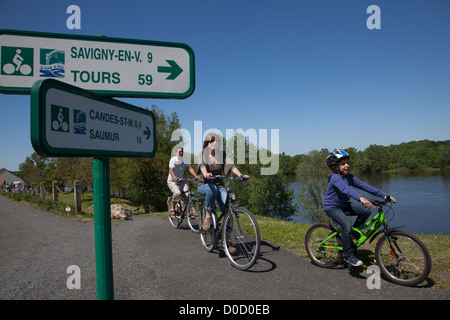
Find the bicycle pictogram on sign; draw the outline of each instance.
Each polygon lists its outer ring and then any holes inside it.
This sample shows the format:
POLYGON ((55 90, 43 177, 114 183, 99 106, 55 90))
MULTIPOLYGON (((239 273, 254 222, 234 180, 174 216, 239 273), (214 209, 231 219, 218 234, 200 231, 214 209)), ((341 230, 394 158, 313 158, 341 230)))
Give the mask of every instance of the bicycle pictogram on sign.
POLYGON ((33 67, 34 65, 33 60, 34 50, 33 48, 17 47, 1 46, 1 75, 28 76, 33 76, 33 67))

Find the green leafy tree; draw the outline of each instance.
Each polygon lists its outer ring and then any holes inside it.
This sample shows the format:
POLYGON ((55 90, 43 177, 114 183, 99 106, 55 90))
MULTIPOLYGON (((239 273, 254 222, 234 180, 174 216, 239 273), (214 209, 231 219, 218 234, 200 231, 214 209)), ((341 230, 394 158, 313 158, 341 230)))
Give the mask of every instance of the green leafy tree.
POLYGON ((450 147, 445 147, 445 146, 440 149, 439 158, 439 164, 441 169, 445 169, 448 164, 450 164, 450 147))
POLYGON ((364 151, 364 155, 368 162, 370 170, 370 172, 380 172, 388 169, 390 161, 390 154, 388 148, 384 146, 376 145, 371 145, 364 151))
POLYGON ((114 196, 118 195, 119 199, 119 203, 122 197, 127 197, 127 192, 132 184, 133 172, 129 169, 133 166, 132 159, 128 158, 110 158, 110 185, 114 196))
POLYGON ((305 160, 301 162, 297 168, 297 178, 300 184, 297 196, 297 200, 301 210, 301 216, 313 222, 326 221, 327 217, 323 209, 323 201, 328 181, 327 177, 330 173, 330 171, 326 164, 326 159, 329 154, 328 149, 321 149, 320 151, 314 150, 308 153, 305 160))
POLYGON ((61 157, 57 159, 56 175, 60 178, 58 180, 62 181, 64 185, 68 187, 73 187, 74 180, 79 180, 83 190, 90 188, 92 192, 93 181, 92 179, 93 177, 92 158, 70 157, 61 157))
POLYGON ((34 152, 31 156, 27 157, 25 161, 19 165, 19 175, 29 184, 33 184, 37 185, 44 181, 46 190, 50 190, 52 182, 55 178, 56 158, 44 157, 34 152))
POLYGON ((270 175, 265 175, 261 174, 261 168, 266 167, 271 167, 272 163, 264 165, 255 159, 261 159, 260 154, 261 152, 274 162, 276 155, 271 154, 268 150, 263 149, 259 149, 241 134, 236 133, 227 143, 233 143, 235 149, 228 156, 232 157, 234 162, 242 174, 246 174, 251 177, 251 181, 240 183, 232 183, 231 190, 237 194, 237 203, 248 208, 252 212, 259 215, 274 217, 279 219, 288 220, 299 209, 294 202, 294 191, 290 189, 285 181, 284 175, 279 169, 277 173, 270 175))

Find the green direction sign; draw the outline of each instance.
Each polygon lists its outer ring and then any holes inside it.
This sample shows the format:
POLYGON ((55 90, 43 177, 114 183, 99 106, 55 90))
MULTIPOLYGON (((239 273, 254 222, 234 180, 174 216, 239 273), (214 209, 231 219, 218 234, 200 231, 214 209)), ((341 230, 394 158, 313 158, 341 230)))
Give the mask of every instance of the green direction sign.
POLYGON ((91 91, 108 96, 123 97, 166 98, 184 99, 193 94, 195 87, 194 52, 187 44, 177 43, 92 36, 46 33, 0 29, 0 92, 29 94, 32 86, 36 81, 46 79, 54 79, 91 91))
POLYGON ((31 90, 31 142, 37 153, 47 156, 110 157, 154 157, 156 144, 155 125, 155 118, 151 111, 136 107, 126 103, 99 95, 52 79, 37 81, 31 90))

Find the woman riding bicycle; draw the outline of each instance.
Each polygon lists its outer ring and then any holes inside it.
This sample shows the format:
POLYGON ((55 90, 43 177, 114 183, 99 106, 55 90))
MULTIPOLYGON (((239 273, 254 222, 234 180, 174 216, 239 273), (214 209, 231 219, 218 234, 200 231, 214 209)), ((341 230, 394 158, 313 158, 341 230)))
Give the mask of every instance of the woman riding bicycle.
MULTIPOLYGON (((344 258, 345 261, 353 266, 359 266, 363 263, 353 255, 351 235, 352 227, 350 220, 346 216, 358 216, 355 221, 353 227, 357 227, 363 225, 371 213, 373 206, 371 202, 365 198, 352 188, 352 186, 365 191, 369 193, 386 199, 388 195, 382 191, 362 182, 349 172, 350 167, 349 162, 350 155, 343 150, 334 150, 327 158, 326 162, 332 172, 328 178, 328 184, 323 203, 324 209, 327 215, 338 223, 342 228, 341 236, 344 258), (361 203, 350 201, 350 197, 361 203)), ((390 195, 391 201, 396 202, 395 198, 390 195)))
MULTIPOLYGON (((204 230, 209 230, 211 227, 212 218, 211 214, 215 207, 215 201, 217 200, 221 210, 223 210, 227 196, 227 191, 224 185, 223 179, 219 178, 211 178, 217 175, 222 175, 222 173, 226 176, 231 172, 240 177, 241 173, 237 168, 232 161, 220 147, 221 139, 213 133, 209 133, 205 138, 203 145, 203 150, 200 156, 200 163, 198 171, 199 177, 199 183, 198 192, 205 197, 205 203, 206 215, 202 226, 204 230)), ((246 174, 243 178, 249 178, 246 174)))

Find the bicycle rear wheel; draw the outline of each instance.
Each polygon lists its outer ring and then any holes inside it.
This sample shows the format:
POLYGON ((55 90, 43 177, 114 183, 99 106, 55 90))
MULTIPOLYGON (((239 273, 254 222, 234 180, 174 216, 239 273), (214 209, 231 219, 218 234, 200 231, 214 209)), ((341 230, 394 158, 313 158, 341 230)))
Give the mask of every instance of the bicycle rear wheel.
POLYGON ((335 236, 329 237, 336 232, 330 225, 323 223, 319 223, 310 227, 307 232, 305 238, 305 247, 308 255, 314 265, 326 268, 331 268, 337 265, 342 259, 342 245, 339 237, 335 236))
POLYGON ((200 223, 201 209, 202 209, 200 201, 195 200, 191 200, 188 204, 188 208, 187 208, 186 212, 188 224, 191 230, 195 233, 199 233, 200 229, 200 223))
POLYGON ((168 214, 168 218, 171 225, 175 228, 179 228, 181 224, 182 220, 182 216, 178 210, 176 210, 172 217, 171 212, 171 207, 172 197, 168 197, 167 202, 168 214))
POLYGON ((233 208, 233 214, 227 214, 224 220, 223 231, 222 237, 224 250, 232 266, 240 270, 245 270, 251 267, 258 259, 260 248, 260 234, 258 225, 256 219, 250 211, 243 207, 233 208))
POLYGON ((419 284, 427 278, 431 270, 432 263, 430 254, 424 243, 414 235, 408 233, 403 231, 392 231, 387 238, 384 236, 378 240, 375 250, 375 255, 377 263, 380 268, 382 274, 390 281, 394 283, 406 286, 414 286, 419 284))

